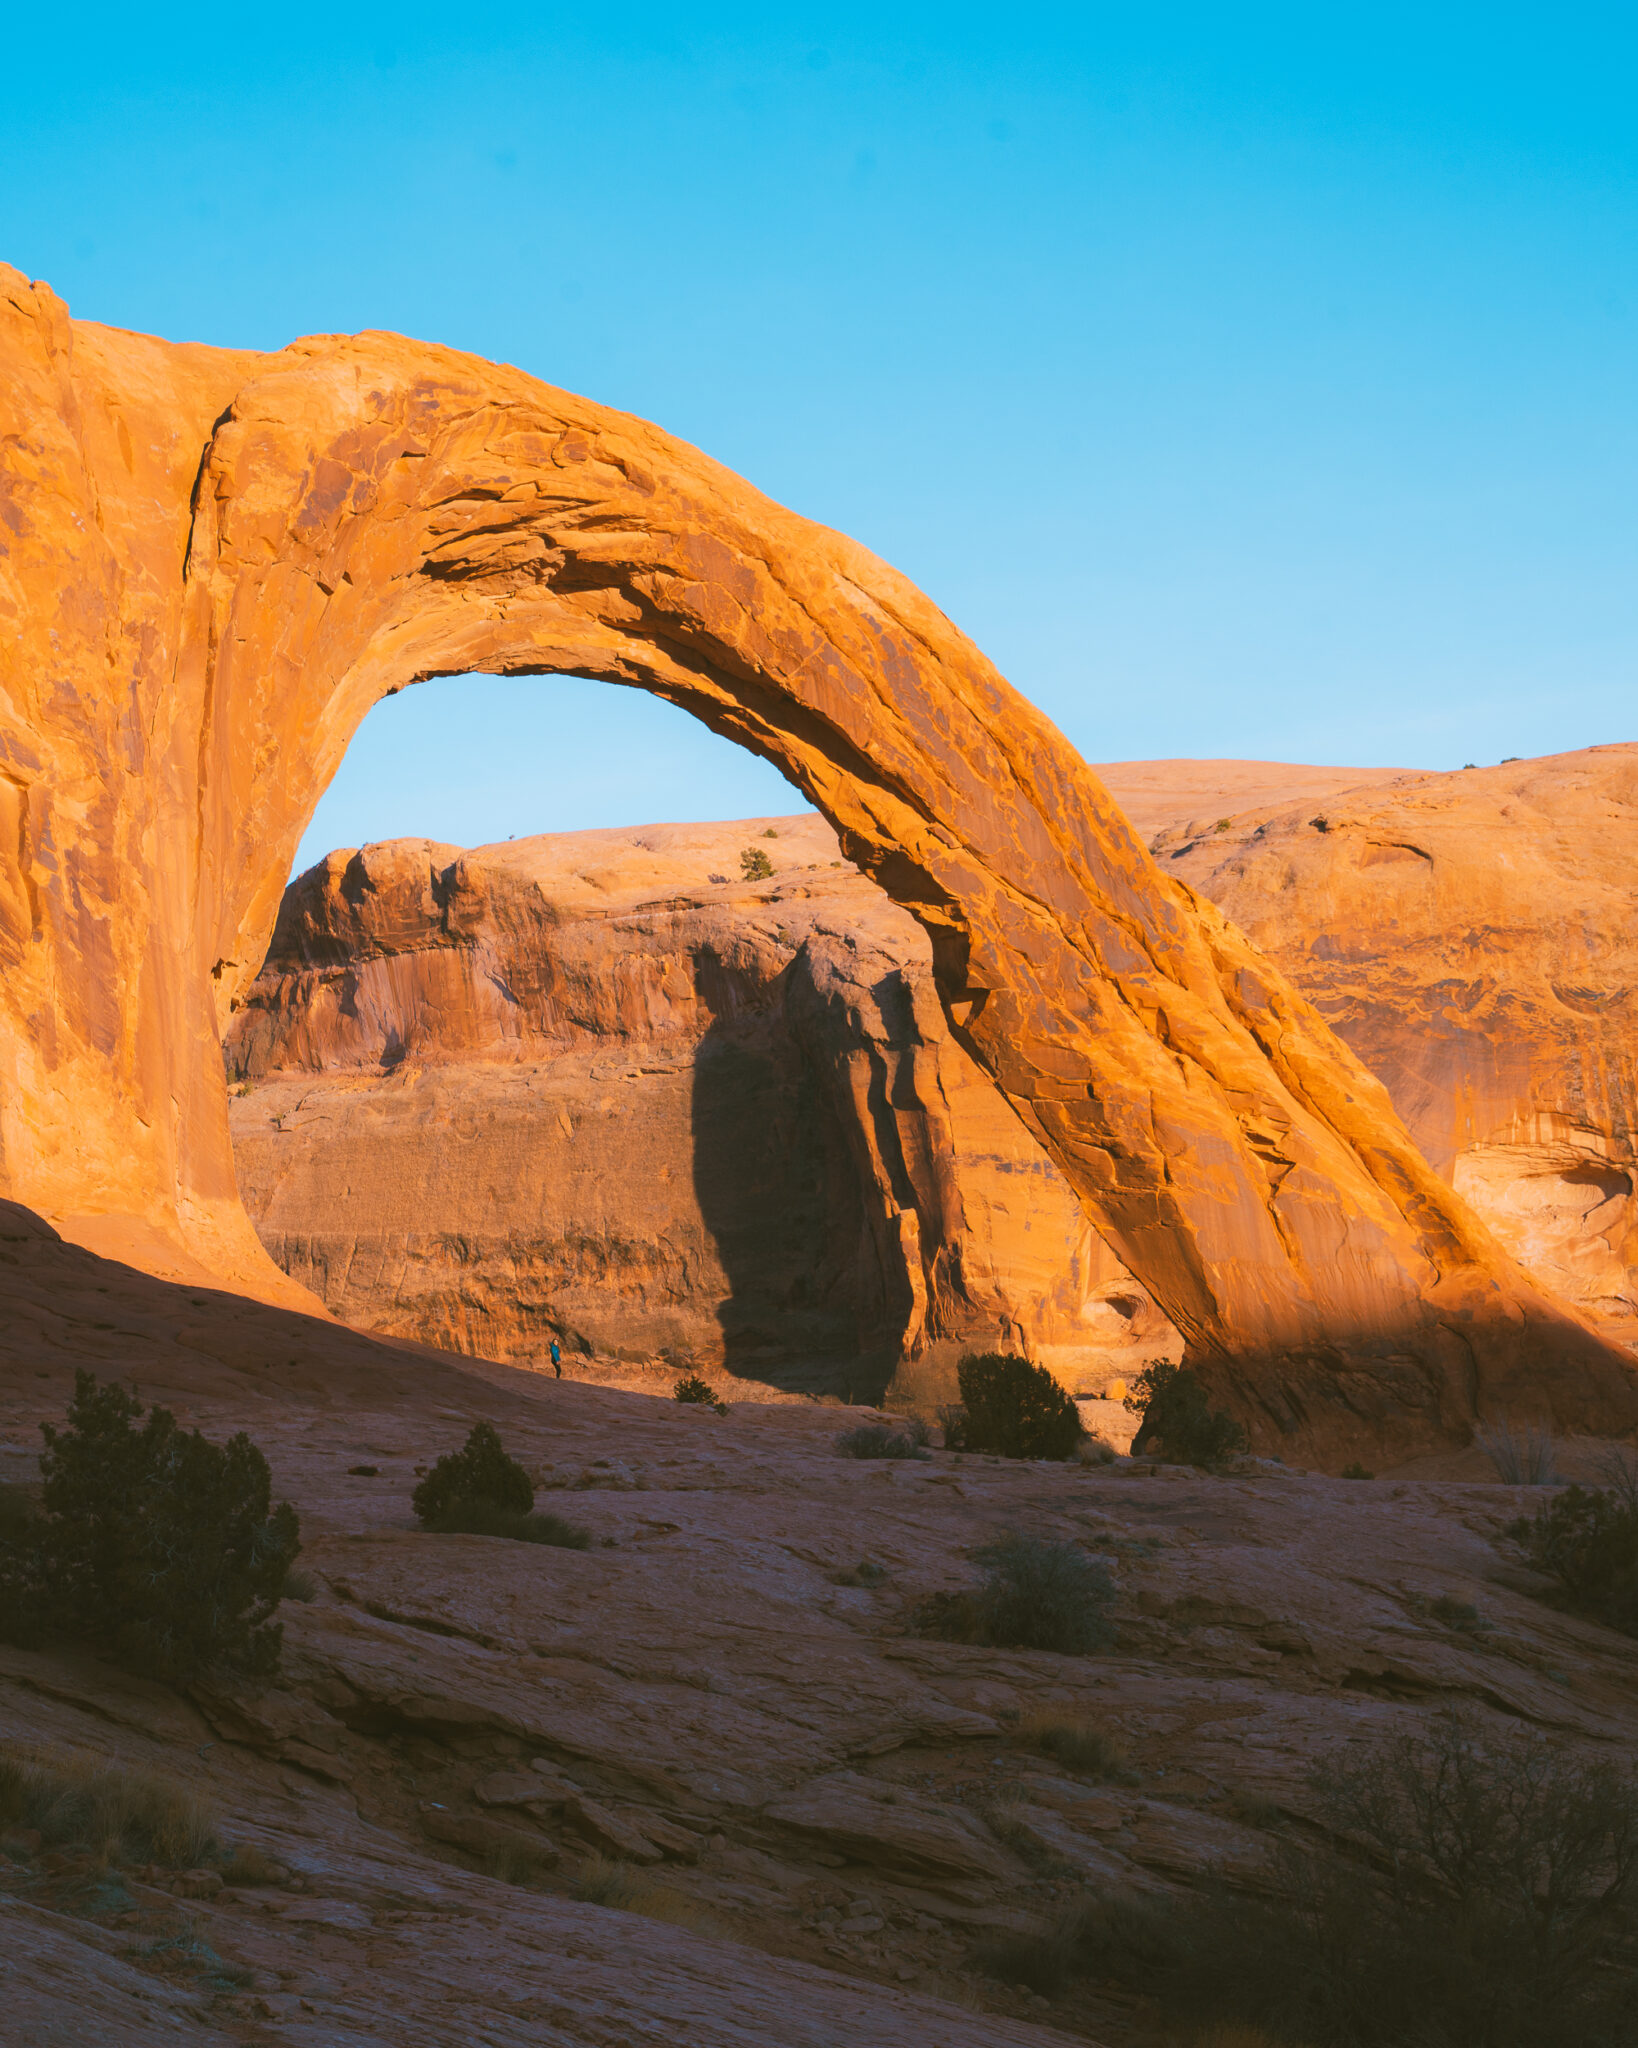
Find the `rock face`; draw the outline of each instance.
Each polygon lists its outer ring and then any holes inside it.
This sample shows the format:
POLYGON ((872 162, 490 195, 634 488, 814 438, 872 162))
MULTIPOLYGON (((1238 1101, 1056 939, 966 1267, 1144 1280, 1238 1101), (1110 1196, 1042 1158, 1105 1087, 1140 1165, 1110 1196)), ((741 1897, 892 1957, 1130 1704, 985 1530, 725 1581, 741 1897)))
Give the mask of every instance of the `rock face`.
POLYGON ((841 856, 834 832, 808 816, 546 836, 469 851, 408 841, 334 854, 287 891, 268 960, 225 1038, 239 1188, 259 1233, 278 1264, 351 1323, 493 1358, 542 1362, 554 1336, 569 1353, 667 1354, 790 1385, 878 1392, 901 1363, 934 1368, 971 1344, 1027 1348, 1076 1390, 1099 1394, 1151 1357, 1180 1355, 1181 1339, 1095 1231, 1065 1180, 950 1033, 935 991, 926 933, 841 856), (749 849, 773 869, 765 880, 740 876, 749 849))
POLYGON ((1421 1149, 1534 1274, 1633 1343, 1638 1337, 1638 745, 1616 745, 1444 775, 1406 775, 1327 798, 1246 809, 1223 831, 1174 825, 1156 841, 1164 863, 1211 897, 1290 977, 1387 1087, 1421 1149))
POLYGON ((219 1033, 263 961, 298 835, 362 716, 381 696, 431 674, 571 672, 657 691, 776 764, 837 827, 846 853, 929 930, 938 996, 958 1034, 1260 1439, 1339 1458, 1460 1440, 1477 1412, 1533 1406, 1567 1423, 1624 1431, 1638 1424, 1628 1360, 1526 1276, 1416 1150, 1384 1092, 1309 1006, 1220 913, 1156 866, 1075 750, 914 587, 852 542, 786 512, 682 442, 508 368, 390 335, 312 338, 267 356, 183 347, 73 323, 53 293, 0 271, 0 458, 6 552, 0 590, 0 1074, 4 1185, 78 1234, 158 1239, 238 1283, 291 1289, 257 1244, 235 1192, 219 1033))
POLYGON ((0 1871, 7 2043, 391 2044, 391 2048, 769 2048, 1131 2048, 1150 2020, 1083 1979, 1046 2005, 973 1967, 980 1941, 1058 1922, 1068 1884, 1184 1910, 1207 1882, 1283 1896, 1294 1823, 1316 1847, 1332 1839, 1313 1768, 1437 1729, 1457 1708, 1487 1748, 1540 1733, 1566 1761, 1627 1758, 1638 1741, 1638 1642, 1556 1608, 1504 1532, 1541 1492, 1499 1485, 1474 1448, 1371 1485, 1268 1467, 1230 1476, 966 1459, 874 1466, 834 1455, 835 1408, 739 1402, 727 1417, 373 1338, 230 1293, 155 1280, 61 1242, 10 1204, 0 1214, 0 1482, 35 1480, 41 1420, 61 1421, 76 1366, 125 1378, 216 1442, 248 1429, 299 1515, 312 1598, 283 1604, 284 1662, 274 1680, 159 1687, 71 1647, 0 1648, 0 1745, 181 1779, 227 1845, 261 1851, 264 1883, 144 1865, 93 1891, 82 1863, 8 1839, 0 1871), (1104 1559, 1118 1587, 1113 1653, 1081 1657, 925 1639, 911 1625, 921 1601, 975 1583, 974 1547, 1022 1527, 1104 1559), (538 1503, 588 1531, 585 1551, 418 1532, 408 1509, 416 1472, 487 1420, 534 1476, 538 1503), (1041 1723, 1089 1723, 1126 1752, 1116 1783, 1032 1746, 1041 1723))

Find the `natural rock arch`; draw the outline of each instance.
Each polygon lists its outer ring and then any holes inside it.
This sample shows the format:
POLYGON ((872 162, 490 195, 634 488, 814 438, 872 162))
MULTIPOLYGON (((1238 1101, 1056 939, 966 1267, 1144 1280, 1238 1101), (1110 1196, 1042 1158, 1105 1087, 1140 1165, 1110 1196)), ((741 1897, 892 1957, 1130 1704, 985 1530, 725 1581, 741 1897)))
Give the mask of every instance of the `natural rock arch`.
POLYGON ((1211 907, 1159 871, 1075 752, 916 588, 848 539, 797 517, 660 429, 474 358, 386 334, 309 338, 271 356, 178 346, 72 322, 51 293, 0 270, 7 711, 0 781, 6 1048, 0 1127, 6 1190, 94 1240, 124 1214, 226 1277, 275 1287, 237 1206, 218 1047, 221 1020, 262 959, 294 844, 370 705, 419 678, 475 671, 583 674, 654 690, 775 763, 839 829, 849 853, 928 928, 951 1022, 1221 1383, 1255 1422, 1323 1445, 1376 1430, 1400 1445, 1451 1439, 1479 1408, 1521 1401, 1576 1424, 1627 1430, 1638 1416, 1624 1360, 1529 1282, 1415 1151, 1383 1091, 1269 964, 1211 907))

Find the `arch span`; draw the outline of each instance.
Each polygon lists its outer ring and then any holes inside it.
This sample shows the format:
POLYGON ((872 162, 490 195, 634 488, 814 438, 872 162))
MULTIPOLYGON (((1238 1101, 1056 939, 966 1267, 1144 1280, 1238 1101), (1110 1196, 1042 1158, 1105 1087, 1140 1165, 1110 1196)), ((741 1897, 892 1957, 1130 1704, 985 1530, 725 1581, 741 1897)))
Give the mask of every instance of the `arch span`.
POLYGON ((1078 754, 921 593, 861 547, 788 511, 663 431, 499 366, 387 334, 310 338, 269 356, 177 346, 72 323, 58 300, 4 273, 4 432, 15 672, 0 837, 6 860, 4 1168, 12 1195, 60 1217, 133 1215, 221 1274, 272 1283, 236 1204, 218 1047, 220 1023, 260 963, 300 829, 367 709, 384 695, 433 674, 575 672, 660 693, 776 764, 838 828, 849 853, 930 930, 940 991, 953 1025, 1226 1390, 1269 1437, 1432 1444, 1463 1434, 1475 1410, 1521 1401, 1583 1426, 1632 1427, 1633 1381, 1618 1353, 1527 1281, 1417 1153, 1379 1086, 1235 928, 1154 864, 1078 754))

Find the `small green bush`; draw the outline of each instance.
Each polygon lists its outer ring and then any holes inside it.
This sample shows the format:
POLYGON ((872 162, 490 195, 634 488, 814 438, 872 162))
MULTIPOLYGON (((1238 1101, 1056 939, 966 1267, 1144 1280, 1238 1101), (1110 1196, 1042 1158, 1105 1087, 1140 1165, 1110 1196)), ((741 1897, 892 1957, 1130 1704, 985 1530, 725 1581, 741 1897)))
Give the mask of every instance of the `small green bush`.
POLYGON ((1362 1463, 1356 1461, 1343 1468, 1339 1476, 1345 1479, 1359 1481, 1368 1481, 1373 1480, 1375 1476, 1374 1472, 1364 1467, 1362 1463))
POLYGON ((691 1372, 677 1379, 673 1391, 673 1400, 685 1405, 711 1406, 725 1413, 727 1404, 719 1403, 715 1390, 703 1377, 696 1373, 691 1372))
POLYGON ((862 1424, 838 1434, 833 1441, 837 1455, 864 1460, 923 1460, 931 1455, 924 1446, 926 1432, 924 1424, 919 1435, 915 1424, 901 1434, 882 1424, 862 1424))
POLYGON ((1106 1646, 1114 1638, 1108 1615, 1117 1594, 1105 1564, 1086 1555, 1074 1542, 1012 1535, 973 1553, 985 1576, 976 1592, 935 1594, 921 1604, 912 1620, 918 1633, 939 1639, 1080 1655, 1106 1646))
POLYGON ((534 1490, 525 1470, 506 1453, 494 1428, 483 1421, 473 1427, 461 1452, 441 1456, 427 1476, 415 1489, 411 1501, 417 1517, 429 1527, 460 1503, 483 1503, 495 1509, 526 1516, 533 1506, 534 1490))
POLYGON ((772 877, 774 873, 773 865, 767 853, 760 848, 748 847, 743 849, 740 858, 742 878, 748 881, 764 880, 772 877))
POLYGON ((1074 1455, 1084 1430, 1074 1398, 1042 1367, 1014 1354, 966 1354, 957 1364, 960 1408, 945 1411, 946 1444, 950 1449, 1018 1458, 1064 1460, 1074 1455))
POLYGON ((481 1499, 457 1498, 423 1524, 431 1533, 479 1535, 580 1550, 590 1547, 590 1532, 553 1514, 539 1511, 521 1512, 481 1499))
POLYGON ((1164 1461, 1210 1469, 1247 1450, 1245 1430, 1224 1411, 1211 1411, 1206 1392, 1192 1369, 1154 1360, 1137 1375, 1123 1405, 1142 1419, 1132 1444, 1132 1455, 1152 1455, 1164 1461))
POLYGON ((1638 1501, 1630 1488, 1586 1489, 1573 1484, 1544 1504, 1534 1517, 1518 1519, 1509 1528, 1537 1568, 1556 1578, 1577 1611, 1627 1635, 1638 1636, 1638 1501))
POLYGON ((59 1634, 84 1639, 144 1675, 177 1682, 216 1664, 265 1675, 278 1664, 283 1630, 272 1619, 300 1545, 297 1517, 288 1502, 272 1508, 267 1460, 242 1432, 221 1446, 181 1429, 165 1407, 145 1412, 130 1394, 81 1370, 63 1429, 43 1424, 41 1510, 0 1538, 0 1629, 14 1641, 39 1642, 59 1634))

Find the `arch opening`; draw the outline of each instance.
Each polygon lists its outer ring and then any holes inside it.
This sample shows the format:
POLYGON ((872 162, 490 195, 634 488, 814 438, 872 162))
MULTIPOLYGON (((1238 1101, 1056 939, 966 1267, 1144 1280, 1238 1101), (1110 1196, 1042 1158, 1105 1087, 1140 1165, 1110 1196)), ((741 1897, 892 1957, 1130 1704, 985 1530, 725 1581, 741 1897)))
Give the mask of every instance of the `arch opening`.
POLYGON ((371 704, 418 679, 478 672, 585 675, 665 696, 779 768, 835 828, 846 854, 927 930, 934 987, 952 1033, 1005 1097, 1262 1442, 1375 1463, 1463 1438, 1475 1415, 1524 1400, 1568 1427, 1629 1431, 1638 1419, 1630 1362, 1520 1272, 1418 1153, 1382 1090, 1255 948, 1176 878, 1161 874, 1077 754, 918 590, 851 541, 801 519, 661 430, 493 364, 387 334, 309 338, 273 355, 181 347, 74 323, 51 293, 7 272, 0 442, 19 513, 8 559, 30 598, 16 652, 23 684, 6 708, 2 1160, 10 1195, 57 1219, 133 1216, 236 1284, 276 1283, 236 1198, 220 1030, 265 953, 302 825, 371 704))
POLYGON ((893 1384, 926 1400, 954 1396, 952 1361, 964 1348, 1023 1347, 1104 1409, 1088 1411, 1118 1437, 1131 1426, 1117 1396, 1147 1357, 1181 1354, 1181 1339, 1087 1220, 1072 1190, 948 1031, 923 930, 845 859, 831 829, 813 812, 711 820, 726 794, 793 794, 725 742, 599 686, 529 695, 476 676, 416 687, 369 713, 318 812, 321 858, 297 864, 261 971, 228 1021, 224 1044, 238 1189, 261 1240, 280 1268, 354 1326, 541 1368, 555 1340, 573 1373, 667 1390, 678 1369, 696 1366, 754 1386, 876 1400, 893 1384), (662 823, 635 825, 620 773, 587 792, 577 775, 637 755, 635 785, 662 823), (497 789, 484 764, 521 744, 552 765, 497 789), (442 831, 332 837, 324 822, 404 825, 429 814, 442 831), (441 692, 449 706, 405 719, 406 705, 441 692), (480 822, 481 843, 451 843, 449 825, 480 822), (414 783, 414 749, 437 747, 414 783), (561 697, 571 730, 557 744, 561 697))

